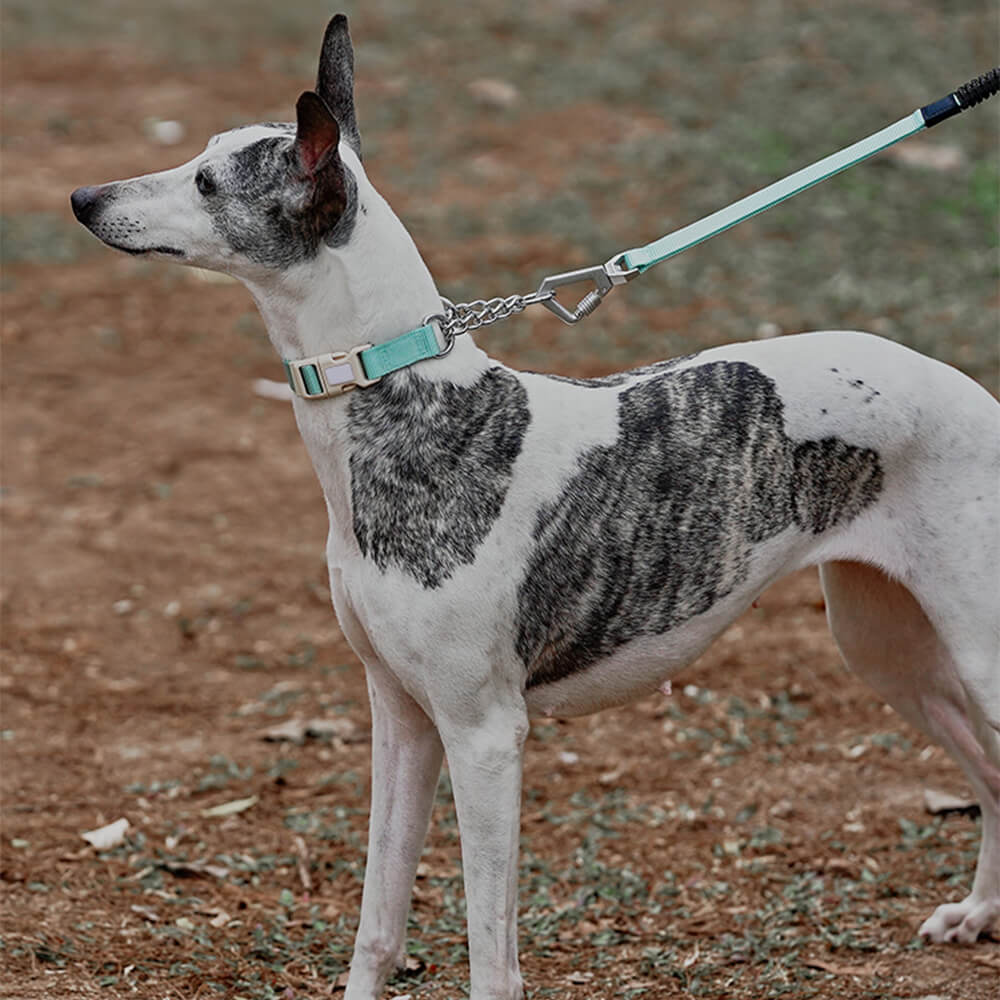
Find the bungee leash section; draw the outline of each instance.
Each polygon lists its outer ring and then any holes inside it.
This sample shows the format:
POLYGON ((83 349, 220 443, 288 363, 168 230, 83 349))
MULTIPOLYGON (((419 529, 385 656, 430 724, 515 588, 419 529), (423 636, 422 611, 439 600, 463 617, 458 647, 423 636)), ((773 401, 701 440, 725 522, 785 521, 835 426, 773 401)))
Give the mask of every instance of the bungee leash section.
POLYGON ((513 316, 531 305, 542 304, 567 324, 574 324, 594 312, 609 292, 661 262, 707 240, 842 171, 913 134, 936 125, 1000 92, 1000 66, 961 86, 945 98, 923 106, 897 122, 774 183, 710 215, 642 247, 618 253, 604 264, 546 276, 534 293, 455 304, 442 298, 443 311, 425 318, 422 326, 376 346, 364 343, 345 352, 283 362, 289 384, 295 394, 306 399, 321 399, 374 384, 388 373, 449 352, 457 336, 513 316), (558 288, 587 280, 595 285, 571 310, 557 300, 558 288))

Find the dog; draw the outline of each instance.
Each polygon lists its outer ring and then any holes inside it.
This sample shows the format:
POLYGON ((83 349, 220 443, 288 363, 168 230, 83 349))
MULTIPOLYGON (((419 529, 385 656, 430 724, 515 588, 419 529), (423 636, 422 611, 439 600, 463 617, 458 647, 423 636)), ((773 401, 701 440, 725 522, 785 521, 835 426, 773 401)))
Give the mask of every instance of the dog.
POLYGON ((446 336, 439 293, 409 234, 365 176, 354 103, 353 52, 345 16, 337 15, 325 30, 316 89, 299 97, 295 123, 248 126, 216 135, 200 155, 176 169, 72 192, 72 211, 95 236, 119 250, 227 272, 248 286, 292 380, 296 419, 323 489, 329 515, 327 554, 332 599, 342 630, 366 669, 373 730, 370 834, 361 913, 346 1000, 375 1000, 402 957, 410 896, 443 758, 448 760, 461 834, 473 1000, 523 998, 516 939, 517 858, 523 749, 531 718, 585 714, 653 692, 697 656, 776 579, 805 566, 819 566, 831 629, 845 661, 909 721, 941 744, 961 767, 982 805, 983 837, 972 891, 960 902, 939 905, 918 930, 933 942, 974 942, 1000 912, 1000 406, 983 388, 958 371, 884 339, 856 332, 820 332, 727 346, 588 381, 514 370, 493 361, 467 336, 446 336), (358 358, 419 324, 425 356, 378 378, 358 358))

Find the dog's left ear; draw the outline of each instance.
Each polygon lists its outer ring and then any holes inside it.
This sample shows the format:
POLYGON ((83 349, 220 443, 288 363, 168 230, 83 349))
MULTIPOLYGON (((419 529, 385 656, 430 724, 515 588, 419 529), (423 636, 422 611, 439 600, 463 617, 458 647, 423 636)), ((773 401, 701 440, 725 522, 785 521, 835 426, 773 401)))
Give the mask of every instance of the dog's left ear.
POLYGON ((338 122, 344 139, 361 158, 361 142, 355 115, 354 100, 354 66, 353 49, 348 27, 347 17, 343 14, 338 14, 330 20, 325 33, 320 59, 316 91, 326 104, 338 122))

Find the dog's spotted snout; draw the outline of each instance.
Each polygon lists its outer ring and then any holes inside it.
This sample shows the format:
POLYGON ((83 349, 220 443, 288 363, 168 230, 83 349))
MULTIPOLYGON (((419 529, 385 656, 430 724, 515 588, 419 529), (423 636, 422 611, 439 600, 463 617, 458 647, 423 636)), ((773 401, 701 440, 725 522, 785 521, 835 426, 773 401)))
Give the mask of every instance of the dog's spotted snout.
POLYGON ((73 212, 78 221, 85 225, 90 223, 101 200, 101 188, 97 186, 84 186, 73 191, 70 199, 73 212))

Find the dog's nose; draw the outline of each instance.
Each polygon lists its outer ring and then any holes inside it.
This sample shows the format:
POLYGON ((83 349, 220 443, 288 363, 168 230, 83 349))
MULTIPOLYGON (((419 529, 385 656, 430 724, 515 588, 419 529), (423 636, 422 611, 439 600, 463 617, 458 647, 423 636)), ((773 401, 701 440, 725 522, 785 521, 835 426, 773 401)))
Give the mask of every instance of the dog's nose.
POLYGON ((71 196, 71 204, 74 215, 82 224, 87 225, 92 218, 100 199, 100 188, 96 186, 86 186, 76 189, 71 196))

